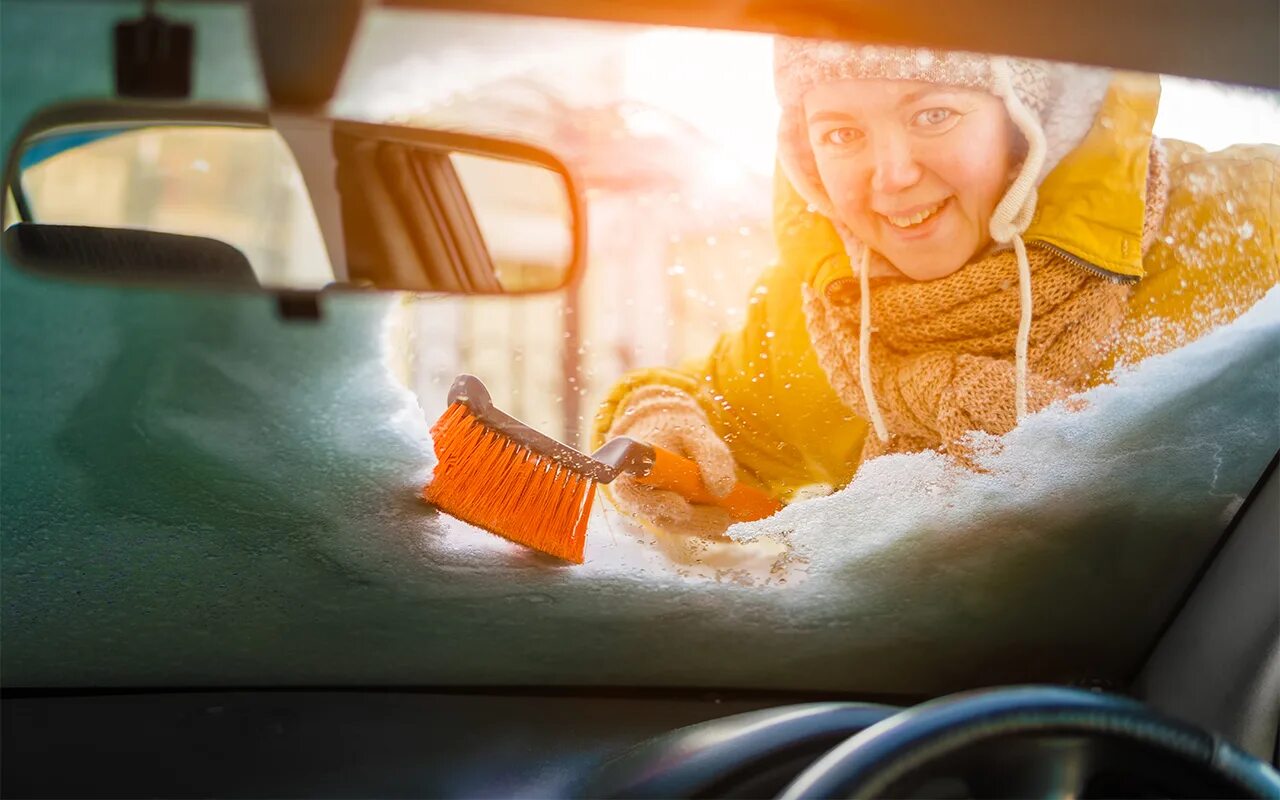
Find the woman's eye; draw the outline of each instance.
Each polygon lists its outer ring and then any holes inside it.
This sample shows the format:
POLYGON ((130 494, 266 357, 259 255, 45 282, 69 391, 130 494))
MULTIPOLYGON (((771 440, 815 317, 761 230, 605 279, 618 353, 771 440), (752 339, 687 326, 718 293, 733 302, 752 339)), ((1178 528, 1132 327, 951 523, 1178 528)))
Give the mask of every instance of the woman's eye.
POLYGON ((929 127, 938 126, 948 121, 954 116, 954 112, 949 109, 943 108, 932 108, 923 111, 916 115, 915 120, 917 124, 929 127))
POLYGON ((823 142, 827 144, 838 145, 843 145, 852 143, 861 137, 861 132, 855 128, 847 127, 842 127, 830 131, 824 134, 822 138, 823 142))

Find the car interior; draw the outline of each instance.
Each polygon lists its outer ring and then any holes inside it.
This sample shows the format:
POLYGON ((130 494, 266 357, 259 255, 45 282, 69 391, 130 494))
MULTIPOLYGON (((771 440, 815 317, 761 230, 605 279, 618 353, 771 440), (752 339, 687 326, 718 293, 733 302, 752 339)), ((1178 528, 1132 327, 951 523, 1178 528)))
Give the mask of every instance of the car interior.
MULTIPOLYGON (((323 374, 307 365, 307 348, 339 349, 325 327, 366 325, 372 341, 393 336, 368 297, 381 290, 483 297, 489 303, 566 302, 592 271, 586 232, 594 189, 555 147, 494 132, 421 127, 328 110, 364 19, 378 8, 419 15, 463 13, 518 22, 547 19, 795 35, 1022 55, 1229 83, 1280 98, 1280 6, 1266 0, 1027 4, 1006 0, 775 3, 561 0, 253 0, 203 3, 205 16, 187 16, 186 2, 16 1, 3 6, 5 95, 31 75, 60 68, 10 44, 53 20, 85 16, 83 36, 104 48, 81 69, 98 89, 4 101, 6 166, 4 386, 4 441, 3 619, 0 685, 0 794, 6 797, 672 797, 1280 797, 1280 452, 1268 458, 1211 537, 1191 572, 1127 642, 1123 659, 1098 657, 1085 639, 1052 642, 1037 659, 1011 647, 1009 670, 991 671, 921 637, 904 641, 920 664, 938 663, 937 681, 892 680, 895 661, 837 625, 785 631, 787 616, 766 619, 750 641, 774 651, 755 668, 718 638, 668 672, 661 662, 698 647, 702 602, 691 591, 651 615, 591 586, 574 605, 523 575, 552 567, 530 556, 508 586, 473 588, 474 562, 441 560, 428 599, 379 588, 366 609, 352 595, 305 594, 291 558, 365 589, 369 566, 412 576, 403 553, 370 536, 350 562, 321 540, 358 492, 370 498, 358 510, 394 540, 407 538, 400 520, 419 510, 418 485, 405 478, 394 500, 373 499, 374 487, 419 467, 360 420, 395 406, 303 413, 315 427, 297 430, 244 387, 272 381, 342 390, 391 357, 369 344, 323 374), (56 222, 54 183, 23 183, 22 170, 57 167, 56 155, 93 140, 122 145, 153 132, 205 130, 254 139, 263 174, 285 163, 314 214, 324 270, 255 269, 270 245, 83 219, 56 222), (39 406, 68 406, 81 377, 57 355, 110 338, 114 373, 99 389, 124 411, 82 403, 79 424, 49 435, 50 459, 28 448, 39 406), (212 343, 248 339, 253 322, 216 323, 218 303, 260 303, 283 348, 241 382, 208 351, 212 343), (210 397, 233 409, 202 434, 212 443, 186 463, 180 448, 153 464, 147 453, 184 441, 201 399, 181 382, 207 362, 210 397), (261 80, 262 98, 230 103, 193 92, 192 51, 261 80), (232 12, 252 21, 249 66, 206 48, 205 23, 232 12), (62 283, 84 304, 36 329, 20 299, 62 283), (181 537, 216 530, 221 515, 244 534, 241 566, 181 537), (217 442, 231 451, 270 450, 269 472, 219 473, 217 442), (335 449, 365 432, 367 461, 386 460, 384 472, 363 475, 335 449), (214 595, 194 618, 179 583, 198 580, 215 595, 244 593, 223 611, 214 595), (154 323, 134 319, 165 293, 201 293, 154 323), (170 336, 182 348, 172 360, 122 360, 119 351, 163 345, 170 336), (138 420, 171 389, 179 412, 156 426, 138 420), (123 296, 98 334, 89 303, 123 296), (290 524, 322 543, 288 554, 290 524), (305 465, 271 443, 288 439, 309 450, 305 465), (327 619, 359 620, 363 630, 330 631, 327 619), (109 438, 125 427, 138 439, 132 450, 109 438), (102 532, 116 523, 137 533, 117 539, 102 532), (328 469, 334 484, 300 485, 328 469), (279 587, 255 621, 254 602, 279 587), (181 333, 208 324, 187 346, 181 333), (486 628, 484 613, 511 616, 486 628), (130 613, 148 633, 129 634, 130 613), (795 642, 826 637, 816 651, 795 642)), ((1061 607, 1095 602, 1066 585, 1050 587, 1061 607)))

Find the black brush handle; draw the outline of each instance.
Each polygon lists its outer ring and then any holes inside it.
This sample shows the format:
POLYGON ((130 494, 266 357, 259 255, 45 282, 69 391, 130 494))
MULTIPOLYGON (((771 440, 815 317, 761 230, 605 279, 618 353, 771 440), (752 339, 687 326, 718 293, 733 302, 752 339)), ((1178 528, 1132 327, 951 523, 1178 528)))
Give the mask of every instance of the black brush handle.
POLYGON ((654 457, 653 448, 623 437, 612 440, 590 456, 559 442, 505 413, 493 405, 491 395, 478 377, 462 373, 455 379, 448 393, 448 404, 460 403, 465 406, 482 424, 535 454, 554 461, 583 476, 598 483, 610 483, 622 471, 637 475, 646 475, 652 467, 654 457))

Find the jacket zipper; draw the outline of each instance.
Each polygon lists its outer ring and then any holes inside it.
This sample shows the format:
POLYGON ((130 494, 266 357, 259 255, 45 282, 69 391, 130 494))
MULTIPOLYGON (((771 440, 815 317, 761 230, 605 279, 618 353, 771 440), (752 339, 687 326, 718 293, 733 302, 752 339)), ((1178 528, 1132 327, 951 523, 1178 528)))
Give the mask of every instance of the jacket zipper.
POLYGON ((1096 276, 1117 284, 1132 284, 1138 281, 1138 277, 1120 274, 1103 268, 1086 261, 1075 255, 1066 251, 1061 248, 1039 240, 1028 240, 1027 245, 1049 251, 1077 267, 1085 270, 1096 276))

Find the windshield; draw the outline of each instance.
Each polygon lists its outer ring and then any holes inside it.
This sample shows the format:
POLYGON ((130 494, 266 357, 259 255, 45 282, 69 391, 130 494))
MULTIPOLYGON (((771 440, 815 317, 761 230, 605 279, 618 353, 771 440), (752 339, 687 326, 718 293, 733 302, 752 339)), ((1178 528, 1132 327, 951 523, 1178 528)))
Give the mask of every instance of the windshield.
MULTIPOLYGON (((546 146, 571 165, 585 190, 590 248, 583 282, 561 293, 524 298, 333 298, 317 326, 282 324, 266 300, 96 292, 94 298, 6 276, 33 303, 26 313, 5 289, 5 348, 45 333, 16 366, 5 360, 5 672, 24 684, 583 684, 820 689, 906 695, 1009 680, 1122 681, 1138 661, 1280 444, 1280 319, 1274 214, 1280 103, 1277 94, 1175 78, 907 51, 728 32, 373 8, 361 28, 333 108, 341 116, 506 135, 546 146), (708 485, 748 484, 786 507, 765 519, 745 521, 623 479, 595 501, 579 566, 547 557, 429 507, 420 497, 438 457, 429 432, 458 373, 478 375, 503 411, 582 452, 624 435, 691 457, 708 485), (129 642, 100 658, 60 662, 45 643, 56 642, 129 642), (20 451, 40 466, 11 482, 20 451), (92 321, 56 333, 52 319, 92 321)), ((220 8, 198 19, 233 42, 245 20, 220 8)), ((5 74, 26 67, 6 16, 5 74)), ((265 240, 268 202, 236 222, 265 240)), ((279 259, 323 259, 320 234, 279 259)))

